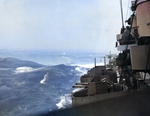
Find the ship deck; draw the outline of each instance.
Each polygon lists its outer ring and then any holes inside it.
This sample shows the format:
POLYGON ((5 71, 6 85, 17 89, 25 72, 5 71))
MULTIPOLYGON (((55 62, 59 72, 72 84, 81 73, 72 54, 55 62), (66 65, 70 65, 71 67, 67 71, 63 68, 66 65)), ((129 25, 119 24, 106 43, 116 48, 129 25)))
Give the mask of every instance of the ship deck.
POLYGON ((67 109, 56 111, 50 112, 49 115, 60 116, 96 116, 100 115, 105 116, 149 116, 150 114, 150 94, 150 87, 148 86, 150 81, 146 80, 147 84, 142 84, 139 91, 131 90, 127 92, 129 93, 124 96, 119 97, 110 99, 97 102, 80 106, 74 107, 67 109))

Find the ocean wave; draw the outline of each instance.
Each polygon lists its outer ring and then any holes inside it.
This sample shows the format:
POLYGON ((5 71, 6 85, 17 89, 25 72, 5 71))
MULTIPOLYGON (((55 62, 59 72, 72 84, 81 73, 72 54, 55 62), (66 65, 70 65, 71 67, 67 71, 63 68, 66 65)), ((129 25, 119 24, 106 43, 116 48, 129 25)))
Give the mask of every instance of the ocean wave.
POLYGON ((30 72, 34 70, 32 67, 18 67, 17 69, 16 67, 15 73, 21 73, 30 72))
POLYGON ((87 71, 87 69, 83 67, 77 67, 74 69, 82 74, 85 74, 87 71))
POLYGON ((91 68, 95 66, 92 64, 78 64, 76 65, 82 67, 87 68, 91 68))
POLYGON ((67 63, 71 63, 71 59, 68 57, 64 56, 60 57, 67 63))
POLYGON ((0 68, 1 71, 6 71, 11 70, 11 68, 0 68))
MULTIPOLYGON (((92 64, 71 64, 71 66, 76 66, 75 70, 81 73, 78 75, 80 76, 84 74, 87 73, 88 70, 94 67, 94 65, 92 64)), ((96 64, 99 65, 105 65, 102 63, 100 64, 96 64)))
POLYGON ((71 66, 75 66, 87 68, 91 68, 95 66, 92 64, 71 64, 71 66))
POLYGON ((48 73, 48 71, 44 76, 44 78, 39 82, 42 84, 47 84, 45 83, 48 78, 49 78, 48 73))
POLYGON ((4 85, 0 87, 0 90, 10 90, 12 88, 10 88, 5 85, 4 85))
POLYGON ((17 67, 15 71, 14 70, 15 74, 16 74, 29 72, 36 71, 41 69, 43 68, 35 68, 23 66, 24 67, 17 67))
POLYGON ((60 97, 60 99, 61 99, 59 103, 58 103, 55 105, 59 108, 57 109, 61 109, 68 108, 70 105, 71 107, 72 102, 70 94, 66 94, 60 97))
MULTIPOLYGON (((93 68, 94 66, 94 64, 77 64, 77 66, 88 68, 93 68)), ((103 63, 98 63, 95 65, 99 66, 103 66, 105 64, 103 63)))
POLYGON ((20 82, 17 81, 13 83, 13 85, 22 86, 23 86, 27 83, 24 81, 22 81, 20 82))

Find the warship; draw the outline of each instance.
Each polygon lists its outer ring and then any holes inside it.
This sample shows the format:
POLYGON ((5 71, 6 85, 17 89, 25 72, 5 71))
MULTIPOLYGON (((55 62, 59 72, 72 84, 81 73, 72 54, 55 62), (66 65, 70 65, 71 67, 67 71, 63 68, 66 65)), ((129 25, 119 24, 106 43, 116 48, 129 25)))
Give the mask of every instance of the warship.
MULTIPOLYGON (((122 26, 120 34, 116 34, 116 49, 121 52, 115 57, 115 64, 110 59, 109 65, 105 64, 104 66, 96 66, 89 70, 87 73, 80 78, 81 83, 77 83, 72 87, 77 88, 84 88, 76 92, 72 93, 71 98, 72 96, 72 106, 74 107, 68 109, 62 110, 55 112, 50 112, 51 115, 58 115, 93 116, 97 115, 108 116, 127 116, 125 115, 132 116, 149 116, 150 114, 150 86, 150 28, 150 0, 131 0, 131 8, 132 14, 125 22, 129 26, 124 27, 123 15, 122 10, 122 1, 120 0, 121 7, 122 21, 122 26)), ((109 58, 111 58, 112 55, 109 55, 109 58)))
MULTIPOLYGON (((105 66, 96 66, 87 72, 87 74, 83 75, 80 79, 81 83, 77 83, 72 87, 79 88, 85 88, 72 94, 72 105, 75 106, 81 105, 107 99, 114 98, 121 96, 123 96, 129 92, 126 91, 135 90, 140 90, 140 86, 147 81, 148 77, 145 76, 149 76, 150 70, 150 64, 149 62, 150 58, 149 56, 150 52, 149 48, 150 38, 150 1, 142 0, 138 0, 136 1, 132 1, 132 4, 131 9, 133 13, 129 19, 125 21, 128 25, 125 29, 124 25, 122 21, 122 26, 121 33, 117 35, 117 39, 116 46, 119 51, 121 51, 117 57, 116 59, 116 63, 114 65, 110 59, 109 63, 109 69, 106 68, 108 68, 105 63, 105 66)), ((111 53, 108 57, 112 57, 111 53)))

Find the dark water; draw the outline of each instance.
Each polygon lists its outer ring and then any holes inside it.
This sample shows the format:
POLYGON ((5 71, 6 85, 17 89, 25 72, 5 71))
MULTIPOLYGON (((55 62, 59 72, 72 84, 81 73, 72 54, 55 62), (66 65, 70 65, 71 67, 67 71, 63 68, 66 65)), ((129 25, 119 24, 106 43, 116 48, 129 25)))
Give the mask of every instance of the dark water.
POLYGON ((71 107, 71 99, 70 95, 75 90, 71 87, 77 82, 79 82, 81 74, 85 73, 89 68, 93 66, 93 61, 94 57, 98 57, 104 54, 92 53, 74 53, 68 52, 70 53, 58 52, 31 52, 23 51, 25 52, 19 51, 1 51, 0 54, 0 92, 0 115, 13 116, 20 116, 33 114, 44 113, 48 113, 48 112, 64 108, 71 107))

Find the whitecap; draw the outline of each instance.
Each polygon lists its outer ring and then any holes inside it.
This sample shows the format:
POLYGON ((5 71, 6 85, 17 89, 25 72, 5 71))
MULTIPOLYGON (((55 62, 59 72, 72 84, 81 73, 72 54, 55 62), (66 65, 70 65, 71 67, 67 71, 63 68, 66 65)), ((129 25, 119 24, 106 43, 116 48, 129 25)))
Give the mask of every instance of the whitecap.
POLYGON ((45 83, 48 78, 49 78, 48 73, 48 71, 44 76, 44 78, 39 82, 42 84, 47 84, 45 83))
POLYGON ((87 71, 87 69, 83 67, 76 67, 75 70, 82 73, 83 74, 85 74, 87 71))
POLYGON ((42 69, 43 68, 35 68, 23 66, 24 67, 17 67, 15 71, 14 70, 15 74, 24 73, 35 71, 42 69))
MULTIPOLYGON (((95 67, 95 64, 94 63, 90 64, 86 64, 88 63, 84 64, 71 64, 71 66, 78 66, 86 68, 91 68, 95 67)), ((96 66, 104 66, 104 63, 96 63, 96 66)))
MULTIPOLYGON (((75 70, 81 73, 76 75, 79 76, 80 76, 87 73, 88 69, 93 68, 95 66, 92 64, 84 64, 86 65, 82 64, 73 64, 70 66, 76 66, 75 70)), ((102 63, 100 64, 99 65, 99 66, 104 64, 102 63)))
POLYGON ((80 73, 75 74, 78 76, 82 76, 82 75, 87 73, 88 69, 87 68, 78 66, 79 67, 77 67, 74 69, 80 73))
POLYGON ((69 107, 72 103, 71 97, 70 94, 65 94, 65 95, 60 97, 60 99, 61 99, 59 103, 58 103, 55 105, 59 108, 57 109, 63 109, 69 107))
POLYGON ((18 67, 17 69, 16 67, 15 73, 21 73, 30 72, 34 70, 32 67, 18 67))
POLYGON ((94 64, 80 64, 76 65, 78 66, 86 68, 90 68, 94 67, 94 64))

